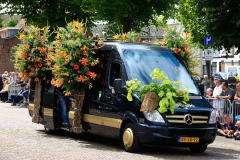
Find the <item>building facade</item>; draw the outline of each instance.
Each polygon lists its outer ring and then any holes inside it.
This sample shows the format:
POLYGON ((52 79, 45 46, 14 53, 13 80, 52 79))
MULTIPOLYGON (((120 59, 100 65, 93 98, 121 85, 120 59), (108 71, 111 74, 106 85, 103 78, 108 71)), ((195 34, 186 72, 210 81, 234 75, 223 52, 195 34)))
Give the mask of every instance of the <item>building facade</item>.
POLYGON ((6 27, 8 28, 0 29, 0 74, 1 74, 5 71, 11 72, 9 71, 15 71, 14 66, 14 57, 12 56, 13 52, 12 47, 15 46, 16 46, 22 42, 16 37, 16 36, 21 28, 19 27, 6 27))

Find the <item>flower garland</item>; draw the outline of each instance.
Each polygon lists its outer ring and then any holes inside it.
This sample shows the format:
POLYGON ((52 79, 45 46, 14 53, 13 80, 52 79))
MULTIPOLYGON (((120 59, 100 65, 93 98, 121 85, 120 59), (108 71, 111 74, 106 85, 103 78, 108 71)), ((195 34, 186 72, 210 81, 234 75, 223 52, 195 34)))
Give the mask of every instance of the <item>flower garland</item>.
POLYGON ((182 31, 177 31, 177 27, 166 27, 166 34, 164 35, 164 39, 160 42, 161 41, 156 41, 155 44, 163 46, 167 46, 172 49, 173 49, 175 53, 176 53, 181 57, 183 62, 189 70, 192 76, 199 76, 200 74, 199 72, 195 72, 194 69, 195 67, 199 66, 199 60, 193 56, 193 52, 189 51, 191 50, 188 45, 189 45, 192 38, 190 34, 188 33, 185 34, 185 36, 183 36, 182 31))
POLYGON ((21 77, 25 79, 33 78, 35 81, 39 81, 39 79, 43 79, 46 78, 46 73, 48 68, 49 68, 47 64, 48 58, 47 54, 48 50, 48 39, 50 35, 49 28, 50 27, 45 27, 41 29, 35 26, 29 26, 27 30, 26 28, 23 32, 21 32, 18 38, 20 39, 22 43, 17 47, 16 48, 16 52, 14 56, 16 60, 15 65, 15 69, 16 69, 21 72, 21 77))

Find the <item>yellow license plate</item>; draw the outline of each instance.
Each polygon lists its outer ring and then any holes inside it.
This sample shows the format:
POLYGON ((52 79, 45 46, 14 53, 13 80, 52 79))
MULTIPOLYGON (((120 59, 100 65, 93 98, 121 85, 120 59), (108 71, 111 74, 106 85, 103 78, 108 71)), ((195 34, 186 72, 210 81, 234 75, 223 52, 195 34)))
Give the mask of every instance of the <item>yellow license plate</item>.
POLYGON ((197 137, 178 137, 178 142, 183 143, 199 143, 199 138, 197 137))

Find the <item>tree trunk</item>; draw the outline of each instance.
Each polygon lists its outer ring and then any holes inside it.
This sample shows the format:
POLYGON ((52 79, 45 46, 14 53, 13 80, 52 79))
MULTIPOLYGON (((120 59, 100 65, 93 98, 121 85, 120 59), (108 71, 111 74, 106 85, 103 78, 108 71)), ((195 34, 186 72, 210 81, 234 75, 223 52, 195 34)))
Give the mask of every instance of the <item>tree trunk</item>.
POLYGON ((35 123, 39 123, 40 119, 39 110, 40 110, 41 94, 41 88, 42 88, 41 84, 41 80, 40 80, 36 82, 35 87, 34 102, 34 109, 32 118, 32 122, 35 123))
POLYGON ((83 92, 79 92, 75 93, 75 102, 74 115, 73 124, 72 129, 73 127, 73 133, 78 134, 82 132, 82 111, 83 103, 85 96, 85 91, 81 91, 83 92))

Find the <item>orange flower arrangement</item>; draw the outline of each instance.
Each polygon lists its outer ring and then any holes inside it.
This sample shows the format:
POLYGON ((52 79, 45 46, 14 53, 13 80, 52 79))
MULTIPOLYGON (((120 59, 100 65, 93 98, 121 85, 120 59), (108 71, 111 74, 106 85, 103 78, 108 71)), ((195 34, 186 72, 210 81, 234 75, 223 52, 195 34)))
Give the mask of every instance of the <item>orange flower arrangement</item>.
POLYGON ((83 23, 78 22, 76 21, 72 21, 74 22, 68 23, 66 28, 59 28, 56 32, 56 39, 53 43, 53 48, 55 48, 55 54, 48 53, 52 55, 51 60, 53 65, 51 69, 55 79, 52 80, 52 84, 57 87, 61 87, 65 91, 65 95, 70 95, 71 91, 79 92, 84 91, 88 88, 91 88, 92 84, 90 82, 91 79, 95 80, 96 74, 91 71, 91 67, 96 65, 100 61, 93 57, 94 53, 95 54, 94 50, 98 49, 103 46, 103 42, 99 41, 97 45, 92 45, 92 40, 86 36, 86 28, 83 23))
POLYGON ((16 52, 14 55, 16 60, 15 67, 17 70, 21 72, 22 77, 26 79, 31 78, 36 81, 39 81, 39 79, 43 79, 45 78, 48 66, 47 63, 47 53, 48 49, 47 47, 48 43, 48 39, 50 35, 49 32, 49 27, 45 27, 41 29, 35 26, 29 26, 28 29, 21 32, 18 38, 20 39, 22 43, 17 47, 16 48, 16 52))

